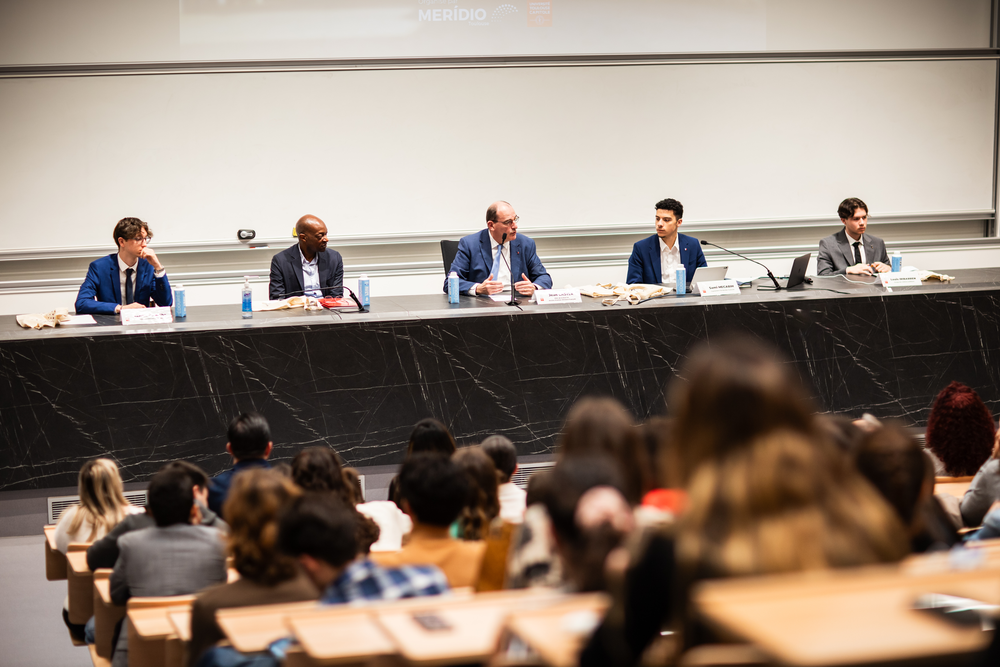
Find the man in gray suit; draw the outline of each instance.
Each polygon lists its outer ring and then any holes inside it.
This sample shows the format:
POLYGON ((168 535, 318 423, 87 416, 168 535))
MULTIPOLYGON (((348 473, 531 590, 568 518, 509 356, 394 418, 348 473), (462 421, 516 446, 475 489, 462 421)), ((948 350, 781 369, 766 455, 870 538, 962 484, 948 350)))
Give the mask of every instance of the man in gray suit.
MULTIPOLYGON (((152 479, 148 491, 148 509, 157 525, 120 536, 118 543, 120 553, 110 578, 110 596, 115 605, 125 605, 130 597, 169 596, 192 594, 214 584, 226 582, 227 576, 225 548, 222 535, 218 530, 200 525, 200 510, 194 501, 193 484, 189 475, 175 468, 160 470, 152 479)), ((127 630, 123 627, 118 639, 112 662, 113 667, 128 667, 127 630)))
POLYGON ((869 276, 891 270, 890 262, 883 240, 865 233, 868 220, 868 206, 859 198, 847 198, 838 206, 838 213, 844 228, 820 241, 817 262, 818 275, 856 274, 869 276))

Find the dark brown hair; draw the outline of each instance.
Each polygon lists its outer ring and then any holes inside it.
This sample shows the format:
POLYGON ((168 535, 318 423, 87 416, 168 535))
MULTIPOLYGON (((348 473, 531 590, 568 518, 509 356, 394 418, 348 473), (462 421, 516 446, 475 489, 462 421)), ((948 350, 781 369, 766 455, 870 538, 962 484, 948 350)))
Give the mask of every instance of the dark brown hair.
POLYGON ((145 230, 148 238, 153 238, 153 232, 147 223, 137 218, 129 217, 119 220, 114 229, 113 236, 116 247, 119 247, 118 239, 131 240, 139 236, 141 231, 145 230))
POLYGON ((230 527, 229 552, 233 556, 234 566, 242 577, 269 587, 296 576, 296 566, 294 559, 278 550, 277 540, 279 515, 301 492, 292 482, 275 471, 263 468, 251 468, 236 475, 224 506, 224 514, 230 527))
POLYGON ((617 463, 625 497, 633 506, 639 504, 645 489, 649 487, 647 479, 648 467, 642 438, 629 412, 614 398, 591 398, 580 399, 568 413, 558 440, 559 458, 606 456, 617 463))
POLYGON ((459 449, 451 458, 465 474, 470 482, 470 489, 466 503, 458 518, 459 532, 464 540, 481 540, 488 534, 490 523, 499 515, 498 478, 496 469, 491 458, 478 445, 459 449))
POLYGON ((858 208, 864 209, 866 214, 868 214, 868 207, 861 199, 852 197, 842 201, 838 207, 838 214, 841 219, 850 219, 858 208))

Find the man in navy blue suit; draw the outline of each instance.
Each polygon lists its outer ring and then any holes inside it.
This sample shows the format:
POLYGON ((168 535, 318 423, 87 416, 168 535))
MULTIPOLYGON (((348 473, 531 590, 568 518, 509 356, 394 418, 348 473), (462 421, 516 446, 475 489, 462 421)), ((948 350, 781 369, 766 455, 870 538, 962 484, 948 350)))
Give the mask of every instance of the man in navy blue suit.
POLYGON ((708 266, 698 239, 677 232, 682 223, 683 205, 676 200, 668 198, 660 201, 656 205, 656 234, 635 243, 628 263, 627 284, 658 284, 676 282, 676 269, 682 266, 686 269, 687 281, 689 283, 697 267, 708 266))
POLYGON ((316 216, 306 215, 298 219, 295 230, 299 240, 296 244, 272 257, 269 280, 269 299, 280 300, 293 296, 338 297, 343 295, 343 261, 340 252, 328 248, 328 230, 324 222, 316 216))
MULTIPOLYGON (((510 290, 513 282, 513 289, 522 295, 529 296, 537 289, 551 289, 552 283, 551 278, 537 256, 535 244, 530 238, 517 232, 519 218, 510 204, 504 201, 497 201, 490 205, 486 214, 487 228, 481 231, 462 238, 450 270, 459 276, 460 293, 476 296, 487 296, 510 290)), ((444 283, 444 293, 448 291, 447 277, 444 283)))
POLYGON ((117 223, 113 235, 119 251, 96 260, 89 265, 87 275, 78 293, 75 308, 77 314, 117 314, 124 308, 144 308, 152 300, 159 306, 172 306, 172 294, 165 270, 155 253, 148 245, 153 235, 147 223, 137 218, 124 218, 117 223))

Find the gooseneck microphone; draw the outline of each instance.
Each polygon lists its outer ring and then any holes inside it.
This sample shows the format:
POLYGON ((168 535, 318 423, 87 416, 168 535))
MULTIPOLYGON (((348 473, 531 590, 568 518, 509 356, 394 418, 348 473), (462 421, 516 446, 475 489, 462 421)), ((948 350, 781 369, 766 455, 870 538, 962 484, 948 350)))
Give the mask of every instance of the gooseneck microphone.
MULTIPOLYGON (((726 252, 757 264, 765 269, 767 275, 773 283, 775 292, 783 289, 778 282, 769 268, 763 264, 757 261, 731 250, 705 240, 700 240, 701 245, 709 245, 720 249, 726 252)), ((765 287, 758 287, 758 290, 763 289, 770 289, 765 287)))
POLYGON ((511 299, 506 305, 518 306, 518 302, 516 298, 516 292, 514 286, 514 278, 510 264, 506 257, 503 255, 502 248, 503 245, 506 241, 508 233, 503 233, 500 245, 501 247, 500 254, 503 259, 505 264, 507 267, 511 277, 510 281, 511 299))

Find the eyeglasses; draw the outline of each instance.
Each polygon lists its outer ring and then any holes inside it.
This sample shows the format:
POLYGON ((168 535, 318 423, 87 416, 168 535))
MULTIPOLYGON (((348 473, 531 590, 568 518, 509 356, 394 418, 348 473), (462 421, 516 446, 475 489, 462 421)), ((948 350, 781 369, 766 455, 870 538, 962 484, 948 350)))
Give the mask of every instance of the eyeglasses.
POLYGON ((151 242, 151 237, 145 236, 143 237, 135 237, 131 240, 139 242, 141 244, 147 244, 151 242))
POLYGON ((519 216, 515 216, 514 218, 508 221, 498 221, 497 224, 511 225, 518 222, 519 220, 519 216))

